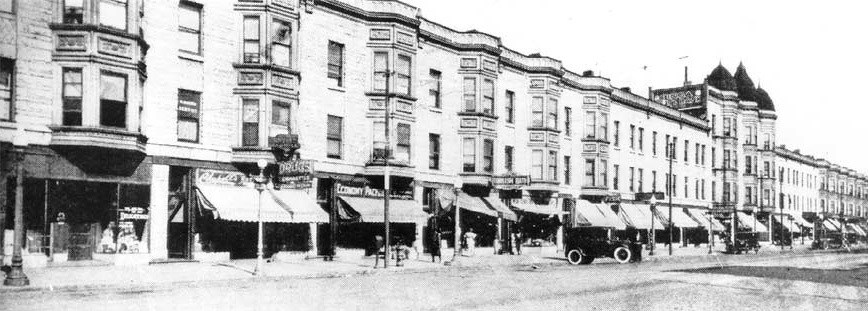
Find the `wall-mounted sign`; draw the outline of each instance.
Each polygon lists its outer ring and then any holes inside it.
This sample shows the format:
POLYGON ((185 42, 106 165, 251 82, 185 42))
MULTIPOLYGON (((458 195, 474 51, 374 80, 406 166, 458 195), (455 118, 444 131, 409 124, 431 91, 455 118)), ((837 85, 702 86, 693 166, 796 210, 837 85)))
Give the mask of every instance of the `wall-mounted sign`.
POLYGON ((610 195, 607 195, 603 200, 604 203, 620 203, 621 201, 621 195, 619 194, 614 194, 610 195))
POLYGON ((529 185, 530 181, 530 177, 527 175, 501 175, 499 176, 492 176, 492 184, 495 186, 520 186, 529 185))
POLYGON ((240 172, 226 171, 206 169, 198 169, 196 177, 197 183, 201 183, 217 185, 236 186, 246 186, 250 185, 250 179, 244 174, 240 172))
POLYGON ((682 87, 669 89, 653 90, 652 92, 653 96, 653 100, 664 105, 677 109, 695 106, 703 104, 705 95, 701 84, 682 87))
MULTIPOLYGON (((378 198, 382 199, 384 194, 384 189, 374 189, 366 186, 364 187, 355 187, 347 186, 342 184, 338 184, 336 194, 339 195, 354 196, 363 197, 378 198)), ((391 191, 390 198, 394 199, 411 200, 413 199, 412 191, 399 191, 392 189, 391 191)))

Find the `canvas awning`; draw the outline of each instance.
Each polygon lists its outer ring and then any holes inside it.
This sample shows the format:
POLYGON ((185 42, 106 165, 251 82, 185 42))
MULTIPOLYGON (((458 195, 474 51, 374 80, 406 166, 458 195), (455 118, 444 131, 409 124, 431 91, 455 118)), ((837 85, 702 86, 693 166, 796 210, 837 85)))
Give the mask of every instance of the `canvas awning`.
MULTIPOLYGON (((370 223, 379 223, 384 222, 384 203, 382 199, 364 197, 344 196, 339 196, 340 200, 350 207, 354 213, 352 216, 359 221, 370 223)), ((422 210, 421 206, 412 200, 406 200, 392 199, 389 203, 389 219, 390 223, 418 223, 427 221, 429 215, 422 210)))
MULTIPOLYGON (((673 224, 675 227, 686 228, 696 228, 702 225, 684 212, 683 208, 672 208, 672 212, 673 224)), ((662 223, 668 224, 669 220, 669 212, 668 208, 657 208, 657 214, 662 223)))
MULTIPOLYGON (((784 215, 783 226, 788 230, 792 232, 799 231, 800 229, 796 226, 795 222, 790 221, 789 216, 789 215, 785 213, 784 215)), ((779 213, 777 214, 772 214, 773 219, 774 223, 780 225, 781 223, 781 214, 779 213)))
POLYGON ((703 227, 708 228, 709 226, 709 220, 710 218, 711 230, 714 231, 724 231, 725 227, 720 221, 712 216, 710 216, 708 211, 706 210, 688 209, 687 212, 693 216, 696 220, 700 222, 703 227))
POLYGON ((868 236, 868 233, 860 227, 854 224, 848 224, 848 227, 852 230, 850 231, 854 232, 859 235, 864 236, 868 236))
POLYGON ((329 216, 318 204, 313 197, 301 190, 287 189, 269 190, 269 194, 273 197, 276 202, 289 212, 294 222, 307 223, 325 223, 329 222, 329 216))
POLYGON ((767 232, 769 231, 766 225, 758 221, 751 215, 749 215, 743 212, 738 212, 738 219, 739 223, 748 228, 756 232, 767 232))
POLYGON ((610 227, 621 230, 626 229, 626 225, 611 209, 607 204, 594 204, 584 200, 577 200, 577 211, 588 220, 591 226, 600 227, 610 227))
POLYGON ((481 197, 474 197, 462 192, 460 192, 457 199, 458 205, 460 209, 467 210, 486 215, 493 217, 498 217, 498 213, 490 207, 483 201, 481 197))
POLYGON ((483 202, 485 202, 492 209, 499 213, 505 220, 513 221, 517 221, 518 218, 515 212, 514 212, 499 199, 496 197, 490 197, 486 198, 482 198, 483 202))
MULTIPOLYGON (((551 204, 534 204, 531 200, 523 199, 521 200, 512 200, 512 206, 516 209, 523 212, 539 214, 544 215, 559 215, 564 213, 557 205, 551 204)), ((551 200, 555 200, 553 197, 551 200)))
POLYGON ((813 224, 802 217, 801 213, 793 211, 789 211, 788 214, 792 216, 794 224, 796 224, 803 227, 807 227, 812 228, 813 224))
POLYGON ((259 205, 259 192, 255 189, 251 187, 243 187, 212 185, 198 185, 196 189, 198 201, 203 208, 212 211, 215 218, 229 221, 258 222, 260 213, 263 222, 278 222, 287 223, 300 222, 294 220, 291 214, 275 201, 272 195, 267 192, 262 192, 261 209, 259 205))
MULTIPOLYGON (((620 214, 629 222, 631 226, 637 229, 651 229, 652 225, 652 216, 650 208, 648 205, 640 205, 624 203, 620 203, 620 214)), ((662 229, 663 227, 661 223, 657 222, 654 225, 655 229, 662 229)))

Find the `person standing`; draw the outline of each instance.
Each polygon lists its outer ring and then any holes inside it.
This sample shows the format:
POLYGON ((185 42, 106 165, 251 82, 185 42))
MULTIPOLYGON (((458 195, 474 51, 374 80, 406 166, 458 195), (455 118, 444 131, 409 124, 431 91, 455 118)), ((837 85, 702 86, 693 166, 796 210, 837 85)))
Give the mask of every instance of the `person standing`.
POLYGON ((470 228, 464 235, 465 244, 466 244, 469 256, 471 256, 475 255, 475 249, 476 243, 475 239, 477 235, 474 233, 472 228, 470 228))
POLYGON ((436 256, 438 260, 438 264, 442 260, 441 253, 441 245, 442 233, 438 230, 434 230, 432 236, 432 240, 430 245, 431 249, 430 250, 432 261, 433 263, 436 256))

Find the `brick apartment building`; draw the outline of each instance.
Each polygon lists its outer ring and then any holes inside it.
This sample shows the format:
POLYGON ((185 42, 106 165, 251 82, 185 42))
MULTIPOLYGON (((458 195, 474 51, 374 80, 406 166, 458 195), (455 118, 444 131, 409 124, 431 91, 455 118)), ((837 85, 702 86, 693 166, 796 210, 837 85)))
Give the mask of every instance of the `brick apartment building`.
MULTIPOLYGON (((721 65, 702 83, 650 91, 651 101, 588 71, 571 71, 558 60, 536 54, 522 54, 503 45, 498 37, 475 31, 457 31, 422 17, 416 8, 398 1, 342 0, 247 0, 229 1, 155 0, 0 0, 0 160, 0 200, 6 228, 11 229, 16 192, 23 196, 26 235, 30 262, 97 259, 123 264, 173 259, 218 260, 255 255, 257 208, 261 199, 268 254, 282 252, 304 256, 347 254, 370 247, 375 235, 383 233, 383 194, 390 195, 392 231, 402 242, 427 250, 433 230, 454 237, 457 205, 460 232, 473 229, 482 245, 508 249, 512 232, 521 231, 529 244, 560 246, 564 224, 593 228, 612 228, 623 237, 653 238, 649 222, 656 217, 679 228, 677 240, 707 241, 708 227, 720 232, 735 214, 769 223, 780 191, 800 202, 819 199, 820 207, 864 218, 865 176, 825 162, 815 164, 774 145, 776 115, 769 95, 752 83, 741 65, 733 76, 721 65), (820 179, 816 195, 779 184, 776 164, 820 179), (675 208, 673 216, 648 207, 649 192, 662 192, 675 208), (251 181, 259 175, 274 184, 260 193, 251 181)), ((816 205, 794 210, 817 212, 816 205)))

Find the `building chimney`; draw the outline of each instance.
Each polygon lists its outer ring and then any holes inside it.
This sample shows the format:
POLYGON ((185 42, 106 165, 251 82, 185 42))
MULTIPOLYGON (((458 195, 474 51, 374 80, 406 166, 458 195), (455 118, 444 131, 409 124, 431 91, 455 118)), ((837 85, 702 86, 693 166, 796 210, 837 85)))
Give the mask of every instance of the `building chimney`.
POLYGON ((587 70, 583 72, 582 76, 585 77, 593 77, 594 75, 594 71, 590 70, 587 70))
POLYGON ((691 83, 688 79, 688 66, 685 66, 684 69, 684 86, 687 86, 691 84, 691 83))
POLYGON ((629 93, 631 92, 631 88, 629 87, 623 87, 619 89, 621 89, 621 90, 629 93))

